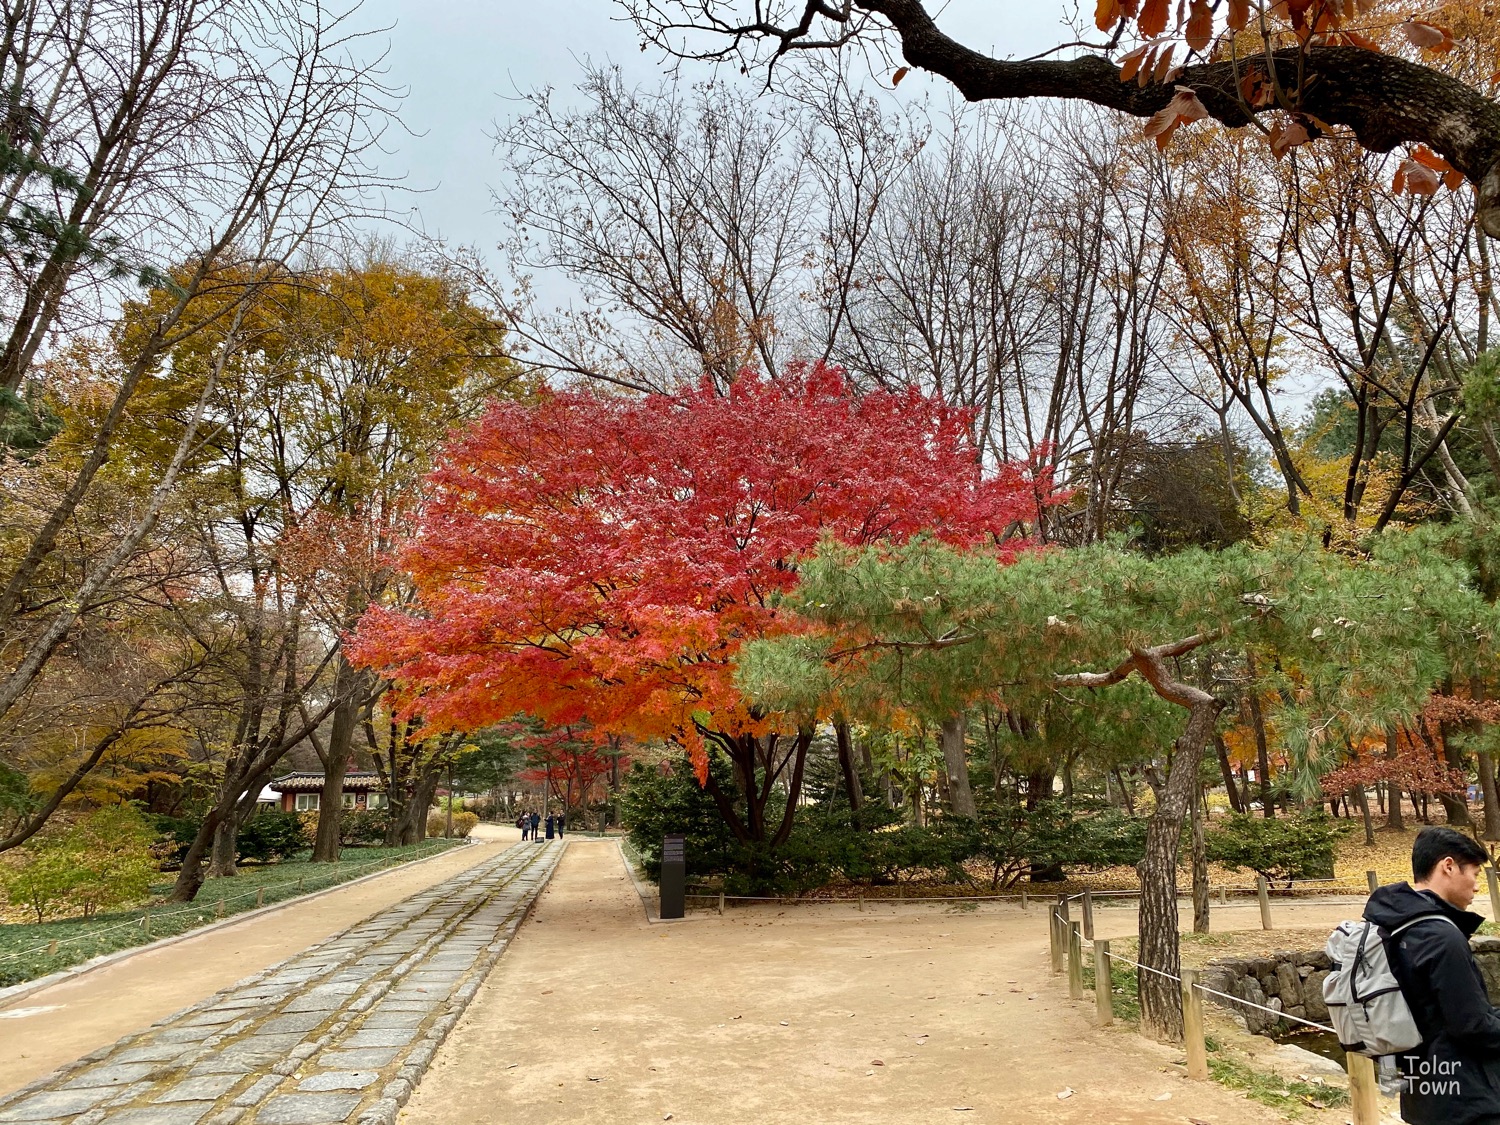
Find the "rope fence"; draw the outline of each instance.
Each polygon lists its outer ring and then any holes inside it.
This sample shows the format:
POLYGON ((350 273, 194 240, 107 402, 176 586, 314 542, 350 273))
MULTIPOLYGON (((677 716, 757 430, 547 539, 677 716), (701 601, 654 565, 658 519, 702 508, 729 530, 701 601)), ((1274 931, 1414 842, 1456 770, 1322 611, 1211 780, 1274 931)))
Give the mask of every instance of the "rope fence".
POLYGON ((0 962, 14 961, 39 954, 54 955, 64 947, 82 942, 96 942, 105 935, 128 929, 141 929, 144 938, 150 940, 153 926, 187 914, 198 913, 207 921, 206 911, 211 911, 215 919, 225 918, 227 906, 254 899, 256 908, 265 905, 269 894, 272 903, 288 901, 314 890, 326 889, 361 877, 357 873, 411 862, 416 856, 387 856, 380 859, 347 867, 340 864, 328 870, 326 875, 300 876, 291 894, 284 893, 293 886, 290 880, 269 887, 265 885, 238 895, 221 895, 206 902, 197 900, 174 909, 158 910, 149 905, 144 908, 140 917, 99 929, 89 929, 71 937, 54 939, 27 949, 0 954, 0 962))
MULTIPOLYGON (((1109 940, 1085 938, 1082 923, 1068 918, 1068 902, 1074 900, 1072 896, 1060 896, 1050 909, 1051 968, 1054 976, 1066 972, 1070 999, 1083 1000, 1083 945, 1089 945, 1094 970, 1095 1000, 1099 1026, 1108 1026, 1114 1019, 1112 968, 1115 961, 1178 983, 1182 997, 1184 1043, 1189 1078, 1205 1081, 1209 1078, 1203 996, 1216 996, 1234 1005, 1263 1012, 1328 1033, 1337 1034, 1333 1027, 1237 997, 1199 983, 1197 970, 1184 969, 1177 975, 1110 952, 1109 940)), ((1346 1066, 1352 1110, 1352 1125, 1380 1125, 1381 1115, 1379 1084, 1372 1058, 1346 1051, 1346 1066)))

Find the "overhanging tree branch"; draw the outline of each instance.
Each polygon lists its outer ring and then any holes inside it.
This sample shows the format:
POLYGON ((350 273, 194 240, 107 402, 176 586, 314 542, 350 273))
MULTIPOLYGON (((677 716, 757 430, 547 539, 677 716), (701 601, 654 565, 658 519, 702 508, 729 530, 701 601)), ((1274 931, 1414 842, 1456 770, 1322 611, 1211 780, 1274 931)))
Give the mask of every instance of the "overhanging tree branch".
MULTIPOLYGON (((786 6, 787 16, 777 24, 758 3, 754 20, 734 21, 732 3, 665 3, 661 0, 622 0, 648 40, 680 58, 741 57, 761 41, 775 41, 773 60, 792 50, 841 46, 851 35, 829 35, 817 30, 830 24, 858 33, 866 26, 895 33, 906 63, 945 78, 969 101, 1052 97, 1087 101, 1145 119, 1165 107, 1179 85, 1193 89, 1211 117, 1230 128, 1249 125, 1255 112, 1241 98, 1238 79, 1245 65, 1231 60, 1188 66, 1170 82, 1121 82, 1119 67, 1097 54, 1066 60, 1001 60, 963 45, 941 31, 922 0, 857 0, 836 9, 816 0, 786 6), (683 48, 685 34, 716 35, 724 45, 717 51, 690 51, 683 48)), ((1442 155, 1479 190, 1479 223, 1491 237, 1500 238, 1500 105, 1458 79, 1391 54, 1347 46, 1311 46, 1274 52, 1272 80, 1282 89, 1301 91, 1297 109, 1325 124, 1351 128, 1360 144, 1375 152, 1388 152, 1404 143, 1424 143, 1442 155)))

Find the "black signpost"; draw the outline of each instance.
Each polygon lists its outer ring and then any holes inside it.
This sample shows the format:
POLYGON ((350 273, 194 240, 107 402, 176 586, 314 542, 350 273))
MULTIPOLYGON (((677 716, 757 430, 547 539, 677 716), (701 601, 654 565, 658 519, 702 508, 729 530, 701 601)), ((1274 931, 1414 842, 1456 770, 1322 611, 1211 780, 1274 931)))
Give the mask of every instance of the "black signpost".
POLYGON ((659 887, 660 899, 660 918, 665 919, 679 919, 685 916, 685 868, 684 837, 680 835, 666 835, 664 839, 659 887))

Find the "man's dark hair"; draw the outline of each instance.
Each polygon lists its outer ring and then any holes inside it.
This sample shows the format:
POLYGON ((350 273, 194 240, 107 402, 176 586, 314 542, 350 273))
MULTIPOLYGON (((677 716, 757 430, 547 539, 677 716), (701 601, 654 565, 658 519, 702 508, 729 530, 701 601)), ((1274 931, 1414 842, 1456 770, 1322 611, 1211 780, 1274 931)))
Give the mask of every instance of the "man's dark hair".
POLYGON ((1472 838, 1449 826, 1429 826, 1420 831, 1415 841, 1412 854, 1412 867, 1415 881, 1425 881, 1444 858, 1453 857, 1460 866, 1482 865, 1489 861, 1489 855, 1485 848, 1472 838))

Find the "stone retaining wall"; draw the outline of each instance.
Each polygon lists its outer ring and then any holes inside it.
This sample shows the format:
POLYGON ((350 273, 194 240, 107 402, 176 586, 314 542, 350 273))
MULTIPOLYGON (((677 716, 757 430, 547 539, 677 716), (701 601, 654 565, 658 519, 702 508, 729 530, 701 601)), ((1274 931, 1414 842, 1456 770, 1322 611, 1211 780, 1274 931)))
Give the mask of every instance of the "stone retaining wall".
MULTIPOLYGON (((1254 957, 1229 957, 1213 960, 1201 971, 1200 982, 1203 986, 1288 1015, 1327 1024, 1329 1016, 1322 994, 1322 985, 1332 965, 1324 951, 1283 951, 1254 957)), ((1209 999, 1226 1010, 1251 1033, 1272 1036, 1291 1030, 1295 1025, 1289 1020, 1212 995, 1209 999)), ((1491 1001, 1500 996, 1500 937, 1474 937, 1470 943, 1479 963, 1491 1001)))

